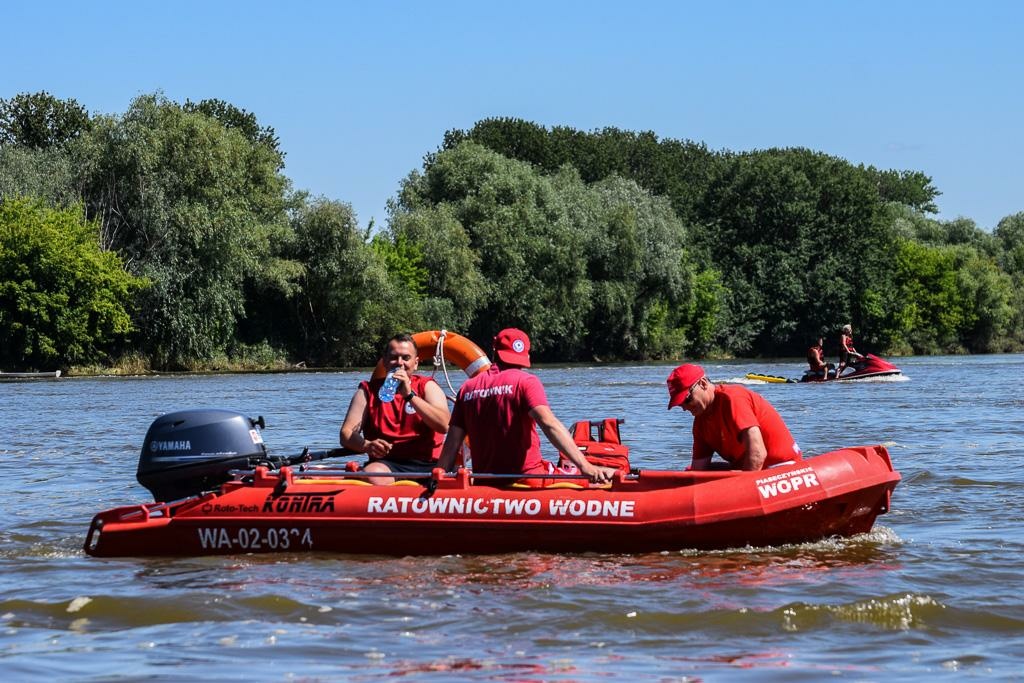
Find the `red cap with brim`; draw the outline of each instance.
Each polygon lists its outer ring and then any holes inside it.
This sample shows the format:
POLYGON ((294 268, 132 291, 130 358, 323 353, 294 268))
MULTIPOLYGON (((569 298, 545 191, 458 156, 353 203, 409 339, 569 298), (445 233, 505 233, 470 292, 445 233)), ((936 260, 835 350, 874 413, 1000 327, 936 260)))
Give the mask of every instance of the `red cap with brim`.
POLYGON ((687 400, 692 386, 706 374, 700 366, 692 364, 683 364, 674 369, 667 379, 668 390, 670 395, 668 409, 681 405, 687 400))
POLYGON ((530 348, 530 341, 526 333, 515 328, 507 328, 498 333, 493 340, 493 348, 498 358, 506 364, 521 367, 531 367, 529 352, 530 348))

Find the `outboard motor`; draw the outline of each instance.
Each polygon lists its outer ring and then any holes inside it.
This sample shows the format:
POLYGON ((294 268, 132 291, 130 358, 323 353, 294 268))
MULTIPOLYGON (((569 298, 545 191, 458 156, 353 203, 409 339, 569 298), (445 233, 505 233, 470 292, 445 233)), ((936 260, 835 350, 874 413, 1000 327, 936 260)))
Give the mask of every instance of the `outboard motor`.
POLYGON ((252 469, 257 463, 269 461, 260 430, 265 426, 262 416, 255 420, 230 410, 200 409, 168 413, 156 419, 147 431, 140 456, 137 474, 138 481, 152 493, 155 501, 171 501, 215 489, 230 478, 228 471, 235 469, 252 469))

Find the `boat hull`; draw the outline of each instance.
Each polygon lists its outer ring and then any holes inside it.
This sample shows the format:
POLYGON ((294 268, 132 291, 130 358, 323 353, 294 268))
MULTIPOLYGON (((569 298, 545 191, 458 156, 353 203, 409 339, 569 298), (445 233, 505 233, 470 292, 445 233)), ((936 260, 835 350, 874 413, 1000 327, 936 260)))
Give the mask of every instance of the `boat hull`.
POLYGON ((892 370, 885 370, 858 372, 853 373, 836 378, 839 381, 854 381, 862 379, 901 375, 903 373, 898 369, 892 370))
POLYGON ((61 370, 45 372, 4 372, 0 371, 0 380, 28 380, 51 379, 58 379, 61 375, 61 370))
POLYGON ((228 482, 219 492, 172 503, 155 503, 118 508, 95 515, 84 545, 87 554, 104 557, 324 551, 338 553, 397 555, 481 554, 523 551, 632 553, 667 550, 767 546, 812 541, 831 536, 847 536, 870 531, 877 516, 888 511, 892 492, 900 478, 883 446, 843 449, 790 465, 757 472, 691 472, 643 471, 632 477, 621 476, 609 487, 585 487, 565 482, 546 488, 503 488, 474 482, 466 469, 451 477, 436 471, 432 488, 420 485, 368 486, 365 481, 259 468, 249 482, 228 482))

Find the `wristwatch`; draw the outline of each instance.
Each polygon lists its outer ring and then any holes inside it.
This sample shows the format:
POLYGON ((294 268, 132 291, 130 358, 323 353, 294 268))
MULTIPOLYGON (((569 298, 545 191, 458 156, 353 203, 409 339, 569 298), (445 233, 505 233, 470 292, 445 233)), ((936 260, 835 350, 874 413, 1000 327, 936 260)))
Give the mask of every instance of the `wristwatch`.
POLYGON ((417 396, 417 395, 414 390, 410 390, 405 396, 404 399, 405 397, 406 402, 410 402, 413 398, 417 396))

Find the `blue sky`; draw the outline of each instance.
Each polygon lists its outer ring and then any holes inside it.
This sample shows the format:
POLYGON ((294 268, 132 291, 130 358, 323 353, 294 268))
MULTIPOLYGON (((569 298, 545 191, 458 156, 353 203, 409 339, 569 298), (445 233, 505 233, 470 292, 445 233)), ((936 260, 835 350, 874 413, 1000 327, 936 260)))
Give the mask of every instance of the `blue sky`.
POLYGON ((1002 217, 1024 210, 1024 40, 1024 2, 1001 0, 907 2, 874 0, 797 2, 421 2, 136 2, 54 2, 7 5, 0 13, 4 26, 0 43, 0 97, 45 90, 60 98, 73 98, 93 113, 120 114, 137 95, 160 91, 177 102, 217 97, 250 111, 277 132, 286 155, 286 173, 297 188, 353 204, 361 223, 386 221, 385 204, 403 178, 440 145, 444 132, 496 115, 588 130, 611 126, 704 143, 716 151, 802 146, 879 168, 923 171, 934 179, 942 220, 964 216, 991 230, 1002 217))

